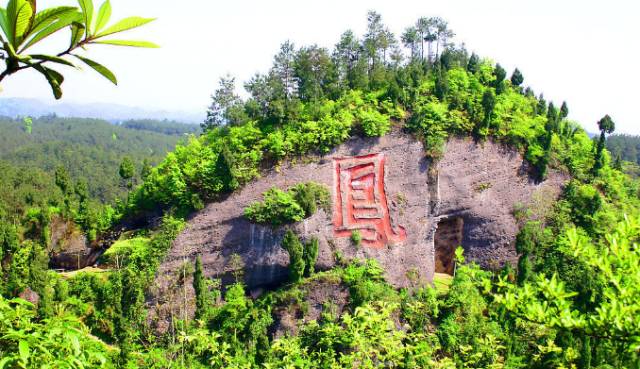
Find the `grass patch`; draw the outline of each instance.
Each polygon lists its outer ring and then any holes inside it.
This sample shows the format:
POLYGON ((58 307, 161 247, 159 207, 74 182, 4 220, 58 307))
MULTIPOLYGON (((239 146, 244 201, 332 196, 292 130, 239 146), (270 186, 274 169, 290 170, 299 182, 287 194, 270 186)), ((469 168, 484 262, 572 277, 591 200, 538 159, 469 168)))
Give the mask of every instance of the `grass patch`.
POLYGON ((103 280, 107 280, 108 274, 111 270, 109 269, 104 269, 93 267, 85 267, 85 268, 77 270, 65 272, 59 272, 59 275, 66 279, 71 279, 75 277, 80 273, 91 274, 99 275, 103 280))
POLYGON ((438 292, 439 294, 443 294, 447 293, 453 281, 453 276, 449 275, 450 274, 438 273, 434 273, 433 282, 435 288, 438 292))

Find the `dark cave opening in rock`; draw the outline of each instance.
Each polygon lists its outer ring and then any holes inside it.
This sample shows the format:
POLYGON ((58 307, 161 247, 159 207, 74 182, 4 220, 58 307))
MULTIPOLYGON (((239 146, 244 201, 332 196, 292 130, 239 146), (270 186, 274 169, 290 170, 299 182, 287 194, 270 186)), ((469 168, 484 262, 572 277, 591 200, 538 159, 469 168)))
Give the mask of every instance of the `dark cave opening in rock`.
POLYGON ((435 258, 435 272, 454 275, 455 249, 462 244, 463 228, 464 222, 462 218, 456 217, 454 218, 447 218, 438 222, 434 238, 435 258))

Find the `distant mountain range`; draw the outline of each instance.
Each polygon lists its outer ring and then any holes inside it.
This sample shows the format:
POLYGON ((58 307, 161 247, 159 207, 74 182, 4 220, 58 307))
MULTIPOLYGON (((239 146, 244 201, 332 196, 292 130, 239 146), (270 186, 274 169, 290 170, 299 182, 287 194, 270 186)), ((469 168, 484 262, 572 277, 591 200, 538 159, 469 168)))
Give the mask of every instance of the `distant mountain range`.
POLYGON ((38 117, 53 114, 63 117, 93 118, 106 120, 112 122, 119 122, 134 119, 140 119, 169 120, 187 123, 200 123, 204 118, 204 112, 198 113, 183 111, 174 111, 156 110, 115 104, 103 103, 91 103, 87 104, 71 103, 59 103, 51 104, 36 99, 20 98, 0 98, 0 116, 15 117, 27 116, 38 117))

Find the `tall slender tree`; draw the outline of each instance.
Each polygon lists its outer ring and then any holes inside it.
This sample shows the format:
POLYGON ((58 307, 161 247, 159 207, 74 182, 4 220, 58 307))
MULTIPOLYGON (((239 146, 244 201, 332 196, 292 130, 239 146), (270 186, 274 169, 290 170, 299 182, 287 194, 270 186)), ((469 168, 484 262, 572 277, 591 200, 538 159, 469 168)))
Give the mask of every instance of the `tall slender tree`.
POLYGON ((273 72, 280 83, 285 100, 289 101, 295 96, 297 95, 298 80, 295 74, 295 54, 296 56, 295 45, 290 41, 285 41, 280 47, 279 53, 274 57, 273 72))
POLYGON ((409 49, 412 61, 420 58, 420 51, 421 53, 420 47, 421 41, 417 27, 412 26, 405 29, 405 30, 401 37, 401 40, 404 46, 409 49))
POLYGON ((204 131, 228 124, 232 125, 239 124, 243 120, 242 116, 244 113, 243 102, 239 95, 235 93, 235 78, 229 75, 220 78, 219 83, 219 87, 211 97, 211 103, 208 109, 205 121, 200 125, 204 131))
POLYGON ((563 102, 560 110, 560 119, 565 119, 567 118, 569 113, 569 109, 567 104, 564 100, 563 102))
POLYGON ((207 289, 206 282, 204 275, 202 260, 199 254, 196 258, 192 284, 194 289, 195 295, 196 304, 195 315, 196 320, 202 319, 206 317, 206 312, 208 308, 207 289))
POLYGON ((604 152, 606 141, 606 134, 612 134, 615 130, 615 123, 609 115, 607 114, 597 122, 600 132, 601 132, 599 140, 597 144, 594 167, 593 168, 593 174, 596 175, 598 171, 604 167, 604 152))

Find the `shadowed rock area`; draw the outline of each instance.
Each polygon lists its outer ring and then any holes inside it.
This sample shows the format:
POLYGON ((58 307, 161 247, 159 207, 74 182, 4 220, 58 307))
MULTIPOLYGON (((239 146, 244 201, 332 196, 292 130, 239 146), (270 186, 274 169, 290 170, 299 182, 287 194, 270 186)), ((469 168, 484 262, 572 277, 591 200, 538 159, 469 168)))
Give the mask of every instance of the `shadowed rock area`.
POLYGON ((253 292, 279 285, 287 280, 288 253, 279 246, 287 227, 274 228, 253 224, 243 216, 243 209, 254 201, 261 200, 261 194, 273 186, 285 189, 299 183, 311 181, 326 185, 333 194, 332 213, 340 210, 342 200, 336 185, 338 179, 334 160, 373 154, 384 154, 384 192, 390 229, 404 229, 407 237, 400 243, 393 242, 382 247, 356 246, 334 227, 336 215, 320 210, 310 218, 289 226, 304 240, 314 237, 319 238, 319 255, 316 269, 325 270, 336 265, 336 255, 346 258, 376 258, 385 270, 387 280, 395 286, 406 286, 415 281, 416 274, 422 282, 431 282, 436 266, 434 240, 438 222, 449 219, 460 219, 462 235, 444 235, 450 239, 460 238, 468 259, 476 261, 486 267, 496 267, 516 259, 514 240, 519 227, 513 215, 514 206, 527 204, 539 198, 554 200, 558 195, 566 177, 556 172, 551 172, 547 181, 537 184, 528 174, 527 165, 517 151, 489 142, 478 144, 469 139, 452 139, 447 143, 444 157, 434 166, 424 157, 422 144, 408 135, 395 133, 376 139, 353 138, 326 156, 305 158, 303 163, 290 162, 266 174, 221 202, 212 203, 189 219, 187 226, 178 237, 160 268, 149 298, 151 319, 157 322, 160 330, 167 329, 166 318, 178 315, 187 295, 187 310, 193 314, 193 290, 189 279, 184 290, 178 274, 184 262, 193 263, 197 255, 201 255, 206 277, 222 279, 223 285, 233 282, 233 270, 244 265, 244 281, 253 292), (234 254, 241 256, 242 265, 231 261, 234 254))

